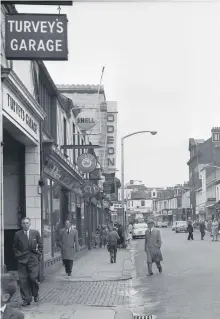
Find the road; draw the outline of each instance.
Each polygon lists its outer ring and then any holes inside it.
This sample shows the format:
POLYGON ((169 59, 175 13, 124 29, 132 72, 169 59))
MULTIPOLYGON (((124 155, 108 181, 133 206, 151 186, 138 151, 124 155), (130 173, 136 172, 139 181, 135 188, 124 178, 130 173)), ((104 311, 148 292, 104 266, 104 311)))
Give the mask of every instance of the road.
POLYGON ((136 314, 149 315, 153 315, 158 319, 220 319, 220 242, 212 242, 211 238, 208 234, 204 241, 200 241, 200 232, 194 232, 195 240, 189 242, 186 238, 187 234, 177 234, 169 228, 167 229, 161 229, 162 242, 163 264, 163 272, 161 275, 154 267, 154 276, 147 277, 146 257, 144 251, 144 240, 141 239, 132 241, 132 248, 135 265, 135 277, 132 283, 131 296, 131 307, 136 314))

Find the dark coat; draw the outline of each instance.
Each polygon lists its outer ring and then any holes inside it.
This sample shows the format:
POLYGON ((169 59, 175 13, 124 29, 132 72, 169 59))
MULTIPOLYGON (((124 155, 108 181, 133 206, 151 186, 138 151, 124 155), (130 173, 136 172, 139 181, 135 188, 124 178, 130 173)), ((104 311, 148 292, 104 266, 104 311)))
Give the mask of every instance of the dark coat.
POLYGON ((159 262, 163 260, 162 254, 160 249, 162 244, 160 232, 159 230, 154 228, 150 234, 150 230, 148 229, 145 234, 145 251, 147 254, 147 262, 150 263, 155 262, 159 262))
POLYGON ((200 232, 203 233, 205 232, 205 225, 206 224, 202 223, 200 225, 200 232))
POLYGON ((1 318, 4 319, 25 319, 24 314, 8 305, 7 305, 3 315, 1 318))
POLYGON ((107 240, 110 245, 113 244, 117 244, 118 239, 120 239, 120 238, 118 234, 114 229, 113 231, 109 232, 108 235, 107 240))
POLYGON ((61 253, 62 259, 71 260, 75 259, 74 258, 74 249, 75 247, 77 251, 79 247, 78 240, 78 231, 75 229, 70 229, 70 233, 68 234, 66 228, 60 230, 60 239, 61 253))
POLYGON ((14 242, 14 248, 15 256, 17 259, 19 263, 27 263, 29 260, 32 264, 36 264, 39 263, 40 258, 43 252, 43 242, 39 232, 36 230, 29 229, 29 234, 29 239, 28 239, 23 230, 21 230, 15 233, 14 242))
POLYGON ((189 223, 187 229, 188 233, 193 233, 193 227, 191 223, 189 223))

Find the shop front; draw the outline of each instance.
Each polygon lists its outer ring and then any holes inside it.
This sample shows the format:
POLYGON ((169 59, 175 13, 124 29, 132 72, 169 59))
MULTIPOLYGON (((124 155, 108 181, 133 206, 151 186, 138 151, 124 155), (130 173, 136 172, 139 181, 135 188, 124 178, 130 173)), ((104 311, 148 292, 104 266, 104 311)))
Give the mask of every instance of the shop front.
POLYGON ((44 261, 46 262, 52 259, 60 256, 59 237, 60 229, 64 227, 65 221, 68 220, 72 223, 73 227, 77 228, 79 235, 79 240, 82 245, 84 242, 84 238, 82 238, 84 232, 83 228, 84 220, 82 193, 80 189, 80 186, 83 181, 82 177, 73 170, 58 154, 55 150, 55 146, 50 148, 50 152, 48 152, 48 143, 44 141, 43 146, 44 153, 43 160, 43 171, 44 175, 43 196, 43 223, 44 235, 43 233, 44 241, 44 261))
POLYGON ((0 139, 2 144, 1 151, 1 192, 2 196, 1 211, 2 215, 1 222, 1 239, 2 251, 4 252, 2 262, 8 271, 12 270, 17 270, 17 265, 12 248, 15 232, 19 230, 21 218, 28 216, 31 220, 32 228, 39 230, 41 233, 41 199, 40 182, 41 178, 40 169, 40 141, 41 127, 40 123, 44 118, 45 114, 39 105, 33 97, 27 90, 13 71, 8 69, 2 69, 2 73, 1 77, 2 83, 2 103, 0 113, 2 125, 0 129, 0 139))

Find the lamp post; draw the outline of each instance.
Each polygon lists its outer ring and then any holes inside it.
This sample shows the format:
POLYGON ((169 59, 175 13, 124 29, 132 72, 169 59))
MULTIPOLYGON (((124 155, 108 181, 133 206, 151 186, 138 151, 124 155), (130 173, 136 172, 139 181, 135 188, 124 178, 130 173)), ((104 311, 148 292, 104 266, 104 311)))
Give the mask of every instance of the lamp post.
POLYGON ((124 206, 125 202, 124 197, 124 141, 125 139, 130 137, 134 135, 146 133, 150 133, 151 135, 155 135, 158 133, 155 131, 138 131, 127 135, 121 138, 121 190, 122 208, 123 225, 124 231, 125 229, 125 215, 124 206))

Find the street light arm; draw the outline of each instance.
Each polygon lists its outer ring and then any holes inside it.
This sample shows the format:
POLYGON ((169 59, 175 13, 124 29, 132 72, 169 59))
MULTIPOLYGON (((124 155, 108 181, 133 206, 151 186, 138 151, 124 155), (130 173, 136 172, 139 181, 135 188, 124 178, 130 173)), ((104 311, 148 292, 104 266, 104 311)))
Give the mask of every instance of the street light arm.
POLYGON ((123 140, 131 136, 144 133, 152 133, 150 134, 155 135, 158 133, 155 131, 138 131, 133 133, 123 136, 125 137, 122 137, 123 140))

